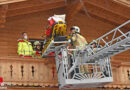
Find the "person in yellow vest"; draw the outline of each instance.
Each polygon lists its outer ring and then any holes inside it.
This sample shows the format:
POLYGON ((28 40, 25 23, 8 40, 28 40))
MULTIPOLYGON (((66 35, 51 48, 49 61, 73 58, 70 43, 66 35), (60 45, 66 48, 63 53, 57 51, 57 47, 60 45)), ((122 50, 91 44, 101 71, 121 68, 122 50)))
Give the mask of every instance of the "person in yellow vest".
POLYGON ((19 56, 26 57, 33 57, 34 54, 38 52, 33 51, 33 48, 31 42, 29 42, 27 34, 27 32, 23 32, 22 35, 23 38, 18 40, 18 47, 17 52, 19 56))
MULTIPOLYGON (((80 28, 77 26, 72 26, 70 30, 71 30, 71 36, 72 44, 71 42, 72 46, 77 47, 75 48, 81 51, 82 51, 86 49, 86 45, 88 45, 88 44, 86 40, 80 33, 80 28)), ((85 68, 85 65, 80 65, 80 72, 83 73, 87 72, 85 68)), ((80 58, 81 60, 80 61, 82 62, 82 57, 80 58)))

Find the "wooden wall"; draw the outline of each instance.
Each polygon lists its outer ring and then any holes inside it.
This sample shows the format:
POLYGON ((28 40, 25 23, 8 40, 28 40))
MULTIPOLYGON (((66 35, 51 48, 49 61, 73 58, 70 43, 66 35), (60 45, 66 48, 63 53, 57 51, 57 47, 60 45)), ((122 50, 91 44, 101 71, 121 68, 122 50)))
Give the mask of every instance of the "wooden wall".
MULTIPOLYGON (((0 47, 2 54, 0 54, 2 56, 7 54, 8 52, 8 56, 15 56, 18 54, 16 53, 17 47, 17 39, 21 37, 21 33, 24 32, 28 32, 29 37, 31 38, 35 38, 42 39, 42 36, 44 36, 47 23, 48 23, 47 19, 48 17, 53 15, 54 14, 64 14, 65 8, 62 8, 58 9, 54 9, 47 11, 36 13, 35 13, 24 15, 17 16, 8 18, 7 20, 6 27, 5 29, 1 29, 0 32, 1 38, 0 47), (8 49, 5 48, 9 47, 8 48, 8 49), (8 42, 8 46, 7 44, 8 42), (2 42, 3 41, 5 42, 2 42)), ((90 15, 92 17, 89 17, 86 15, 79 12, 74 18, 70 26, 75 25, 79 26, 81 29, 81 34, 86 37, 87 41, 89 42, 95 39, 96 39, 106 33, 117 26, 114 25, 100 20, 99 20, 94 17, 90 15)), ((113 57, 114 60, 129 60, 129 54, 130 50, 126 52, 116 56, 117 57, 113 57)))
MULTIPOLYGON (((48 21, 47 20, 48 17, 53 15, 54 14, 63 14, 65 8, 60 8, 58 9, 53 9, 49 11, 47 11, 35 13, 24 15, 17 16, 8 18, 7 21, 6 26, 5 28, 0 30, 0 59, 1 61, 6 60, 5 62, 11 62, 16 60, 17 61, 21 60, 21 58, 17 56, 17 41, 20 37, 21 39, 21 33, 23 32, 27 32, 29 37, 29 38, 42 39, 42 36, 44 36, 46 27, 48 21)), ((88 17, 87 15, 80 13, 78 13, 74 18, 72 23, 70 24, 72 25, 76 25, 80 27, 81 29, 81 34, 86 37, 87 41, 89 42, 97 38, 106 33, 112 29, 116 27, 116 26, 109 23, 104 22, 94 18, 95 17, 88 17)), ((50 75, 52 66, 55 63, 51 61, 51 59, 43 59, 39 62, 45 61, 47 60, 47 62, 43 62, 45 66, 42 67, 47 69, 44 71, 46 74, 46 75, 50 75)), ((118 60, 129 61, 130 59, 129 54, 130 56, 130 50, 128 51, 123 53, 112 58, 114 60, 118 60)), ((114 76, 115 77, 114 80, 116 81, 115 84, 119 84, 121 83, 116 83, 120 81, 117 77, 117 73, 115 73, 114 76)), ((39 60, 40 59, 26 59, 25 57, 24 62, 20 61, 20 62, 24 63, 27 60, 28 60, 31 62, 35 60, 39 60)), ((50 79, 51 76, 48 76, 46 80, 43 82, 48 83, 49 83, 50 79)), ((125 84, 130 84, 130 83, 126 82, 125 84)), ((117 72, 116 69, 113 71, 117 72)), ((27 64, 29 64, 28 62, 27 64)), ((69 30, 68 31, 69 33, 69 30)))
MULTIPOLYGON (((18 16, 9 18, 7 19, 6 28, 6 29, 2 31, 8 36, 5 36, 8 41, 8 55, 11 56, 18 55, 16 54, 17 44, 17 39, 21 37, 21 33, 24 32, 28 32, 29 38, 35 38, 42 39, 42 36, 44 36, 45 31, 48 20, 47 22, 48 17, 53 15, 54 14, 60 14, 64 13, 64 8, 60 8, 60 9, 47 11, 31 14, 18 16)), ((72 25, 76 25, 80 27, 81 29, 81 33, 85 36, 88 41, 89 42, 99 37, 110 30, 111 29, 115 27, 116 26, 111 25, 106 23, 93 18, 94 17, 89 18, 85 15, 81 14, 77 14, 74 18, 72 25)), ((2 33, 1 33, 2 35, 4 34, 2 33)))

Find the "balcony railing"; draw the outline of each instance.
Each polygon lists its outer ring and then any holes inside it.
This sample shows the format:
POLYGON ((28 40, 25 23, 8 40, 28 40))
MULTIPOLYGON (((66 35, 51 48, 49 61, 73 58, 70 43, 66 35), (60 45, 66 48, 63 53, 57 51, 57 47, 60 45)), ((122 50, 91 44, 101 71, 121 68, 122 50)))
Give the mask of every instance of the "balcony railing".
POLYGON ((23 58, 17 57, 13 57, 15 58, 0 58, 0 76, 3 77, 5 84, 10 85, 17 85, 32 86, 32 85, 35 86, 55 86, 59 85, 57 83, 57 79, 56 75, 55 66, 54 66, 55 64, 50 61, 42 59, 23 58))

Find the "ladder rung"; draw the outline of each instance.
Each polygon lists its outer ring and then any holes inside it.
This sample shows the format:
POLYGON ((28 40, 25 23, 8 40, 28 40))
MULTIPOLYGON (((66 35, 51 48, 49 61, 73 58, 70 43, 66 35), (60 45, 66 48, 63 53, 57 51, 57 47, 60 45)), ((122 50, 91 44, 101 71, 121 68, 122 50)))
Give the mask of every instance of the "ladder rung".
POLYGON ((113 50, 124 50, 126 48, 116 48, 113 50))
POLYGON ((119 45, 119 48, 123 48, 125 47, 121 45, 120 47, 119 45))
POLYGON ((111 53, 118 52, 120 52, 118 50, 114 50, 112 51, 107 51, 111 53))
POLYGON ((120 46, 126 47, 130 47, 130 45, 122 45, 120 46))
POLYGON ((106 52, 108 53, 104 53, 104 55, 110 54, 114 54, 111 52, 106 52))

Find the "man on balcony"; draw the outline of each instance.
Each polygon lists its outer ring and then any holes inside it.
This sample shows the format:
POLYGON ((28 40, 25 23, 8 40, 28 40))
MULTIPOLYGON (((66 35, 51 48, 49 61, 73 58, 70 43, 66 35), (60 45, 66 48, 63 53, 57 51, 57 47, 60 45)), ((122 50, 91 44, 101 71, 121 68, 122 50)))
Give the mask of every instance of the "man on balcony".
POLYGON ((34 54, 38 53, 35 51, 33 51, 33 49, 32 45, 28 40, 27 32, 23 32, 22 35, 22 39, 19 39, 18 42, 18 50, 17 51, 18 55, 22 56, 23 57, 30 57, 34 56, 34 54))

